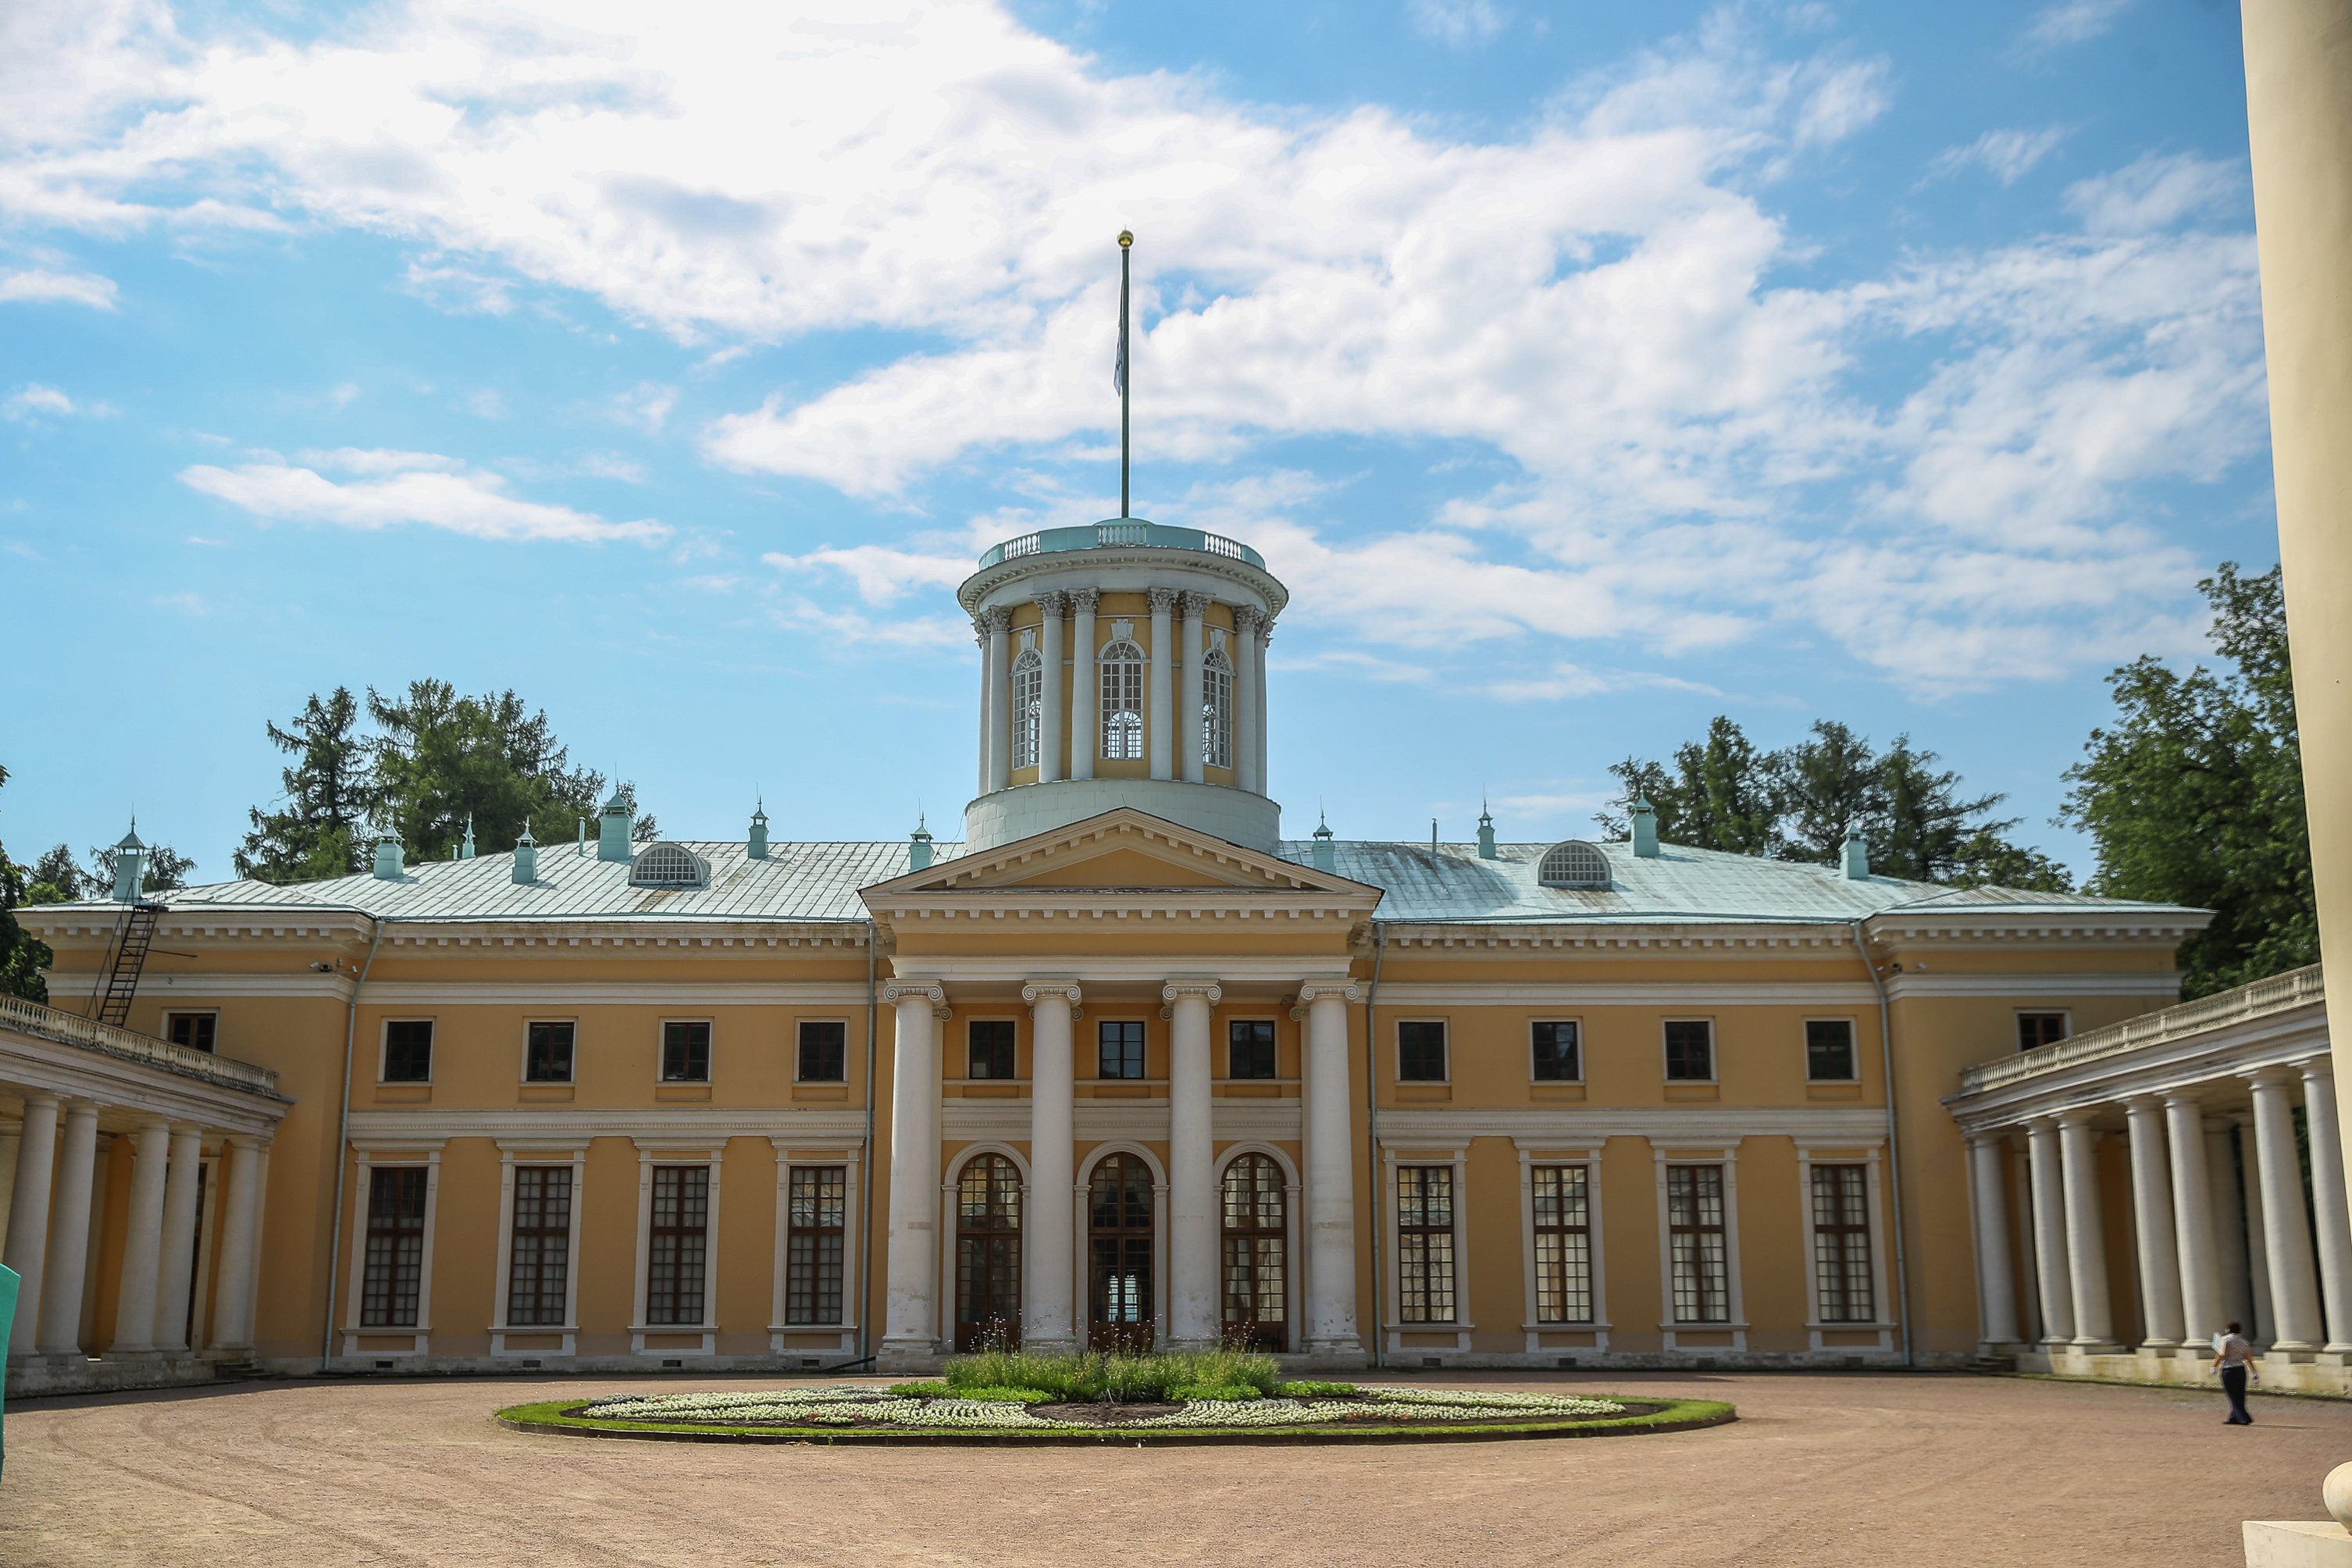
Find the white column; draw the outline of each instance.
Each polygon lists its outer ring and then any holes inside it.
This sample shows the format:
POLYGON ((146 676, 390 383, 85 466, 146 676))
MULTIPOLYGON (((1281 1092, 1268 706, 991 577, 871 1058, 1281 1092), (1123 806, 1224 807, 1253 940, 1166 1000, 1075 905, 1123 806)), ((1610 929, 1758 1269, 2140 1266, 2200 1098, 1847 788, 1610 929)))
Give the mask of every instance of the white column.
POLYGON ((0 1124, 0 1258, 5 1258, 5 1243, 15 1179, 21 1142, 21 1123, 0 1124))
POLYGON ((2286 1068, 2265 1068, 2245 1076, 2252 1086, 2265 1248, 2273 1306, 2277 1318, 2271 1349, 2294 1352, 2318 1349, 2325 1337, 2288 1088, 2294 1075, 2286 1068))
POLYGON ((1100 677, 1097 658, 1098 647, 1095 619, 1100 594, 1096 589, 1074 590, 1069 596, 1075 617, 1071 668, 1072 721, 1069 728, 1070 779, 1093 779, 1100 743, 1099 715, 1100 677))
POLYGON ((1258 708, 1256 637, 1263 615, 1253 606, 1244 605, 1234 608, 1234 710, 1233 718, 1234 742, 1235 787, 1254 793, 1264 794, 1256 729, 1258 708))
POLYGON ((89 1233, 99 1106, 89 1100, 73 1100, 66 1104, 55 1195, 51 1214, 49 1251, 41 1295, 37 1348, 42 1354, 81 1355, 80 1331, 89 1233))
POLYGON ((2126 1101, 2136 1239, 2138 1254, 2142 1313, 2141 1348, 2166 1351, 2177 1348, 2183 1339, 2183 1306, 2177 1247, 2171 1172, 2166 1148, 2163 1104, 2156 1096, 2141 1096, 2126 1101))
POLYGON ((1274 623, 1270 616, 1260 622, 1250 679, 1254 683, 1255 759, 1258 774, 1258 793, 1270 795, 1271 767, 1268 742, 1268 718, 1270 700, 1266 671, 1266 649, 1272 635, 1274 623))
POLYGON ((885 1330, 878 1364, 890 1371, 920 1369, 937 1353, 940 1180, 939 1105, 940 1097, 937 1008, 944 1005, 944 989, 934 982, 895 982, 883 988, 882 1000, 895 1007, 888 1221, 886 1258, 885 1330))
POLYGON ((1155 780, 1166 780, 1176 776, 1171 768, 1172 667, 1174 635, 1171 619, 1179 596, 1175 589, 1152 588, 1148 590, 1150 616, 1149 749, 1149 775, 1155 780))
POLYGON ((2012 1184, 2017 1194, 2018 1267, 2027 1285, 2024 1293, 2025 1318, 2021 1325, 2026 1343, 2038 1344, 2044 1339, 2039 1270, 2029 1131, 2021 1124, 2012 1131, 2008 1149, 2012 1184))
POLYGON ((2193 1352, 2210 1340, 2225 1321, 2221 1288, 2220 1257, 2212 1212, 2210 1183, 2200 1108, 2193 1093, 2183 1090, 2166 1093, 2165 1104, 2172 1168, 2175 1238, 2183 1303, 2183 1343, 2193 1352))
POLYGON ((185 1352, 191 1348, 189 1321, 196 1232, 198 1187, 202 1153, 202 1127, 184 1122, 173 1125, 164 1204, 153 1345, 163 1352, 185 1352))
POLYGON ((1182 781, 1198 784, 1204 781, 1204 760, 1202 752, 1202 710, 1206 698, 1203 676, 1207 644, 1205 611, 1211 600, 1206 594, 1187 591, 1180 597, 1184 626, 1180 642, 1181 663, 1176 684, 1180 695, 1174 705, 1175 742, 1182 781))
MULTIPOLYGON (((2237 1173, 2231 1137, 2234 1118, 2209 1115, 2203 1121, 2223 1321, 2239 1321, 2250 1341, 2262 1330, 2251 1288, 2254 1273, 2252 1237, 2247 1221, 2249 1210, 2255 1206, 2245 1202, 2237 1173)), ((2267 1285, 2263 1287, 2265 1314, 2267 1310, 2267 1285)))
POLYGON ((1076 1245, 1073 1010, 1083 998, 1077 984, 1063 981, 1032 981, 1024 984, 1021 996, 1033 1009, 1030 1194, 1024 1220, 1024 1344, 1048 1352, 1076 1348, 1075 1272, 1076 1245))
POLYGON ((1341 980, 1308 982, 1297 993, 1306 1013, 1304 1139, 1307 1190, 1306 1341, 1301 1349, 1320 1357, 1361 1358, 1358 1322, 1352 1097, 1347 1007, 1360 995, 1353 983, 1341 980))
POLYGON ((18 1304, 7 1348, 14 1354, 32 1352, 43 1291, 58 1123, 58 1097, 37 1090, 24 1095, 24 1112, 15 1181, 12 1189, 5 1264, 20 1277, 18 1304))
POLYGON ((2006 1135, 1998 1132, 1973 1136, 1969 1141, 1975 1204, 1977 1273, 1981 1300, 1980 1335, 1986 1348, 2019 1342, 2002 1157, 2006 1135))
POLYGON ((2352 1214, 2348 1214, 2343 1152, 2333 1082, 2331 1057, 2321 1055, 2294 1064, 2303 1074, 2319 1268, 2327 1330, 2327 1352, 2352 1352, 2352 1214))
POLYGON ((134 1143, 134 1161, 118 1293, 118 1311, 110 1352, 119 1354, 141 1354, 152 1350, 171 1127, 166 1121, 157 1118, 140 1122, 134 1143))
POLYGON ((2072 1344, 2089 1354, 2115 1349, 2096 1150, 2099 1132, 2090 1124, 2096 1110, 2085 1108, 2066 1111, 2060 1117, 2060 1144, 2063 1179, 2068 1269, 2075 1330, 2072 1344))
POLYGON ((2038 1290, 2043 1326, 2043 1342, 2053 1347, 2071 1342, 2074 1335, 2074 1316, 2068 1266, 2065 1184, 2062 1175, 2058 1125, 2053 1119, 2039 1118, 2029 1124, 2038 1290))
POLYGON ((1169 1342, 1173 1349, 1214 1349, 1222 1341, 1222 1299, 1219 1285, 1220 1215, 1212 1125, 1213 1094, 1212 1008, 1223 994, 1215 981, 1171 978, 1162 988, 1172 1013, 1170 1099, 1169 1342))
POLYGON ((1011 694, 1009 689, 1011 610, 1001 606, 985 610, 982 619, 987 630, 987 778, 985 793, 1000 792, 1009 786, 1011 765, 1011 694))
POLYGON ((976 778, 975 796, 990 793, 992 719, 991 696, 992 691, 992 665, 988 650, 988 631, 984 621, 976 618, 972 624, 979 652, 978 660, 980 678, 977 710, 976 778))
POLYGON ((1063 756, 1068 732, 1064 714, 1064 683, 1066 679, 1063 624, 1068 595, 1060 592, 1048 592, 1033 596, 1043 616, 1041 647, 1044 668, 1041 694, 1038 783, 1057 782, 1065 776, 1063 756))
POLYGON ((233 1135, 226 1141, 226 1180, 223 1204, 221 1234, 215 1255, 216 1289, 210 1348, 217 1351, 249 1352, 253 1348, 251 1327, 256 1258, 262 1187, 260 1177, 262 1141, 247 1135, 233 1135))

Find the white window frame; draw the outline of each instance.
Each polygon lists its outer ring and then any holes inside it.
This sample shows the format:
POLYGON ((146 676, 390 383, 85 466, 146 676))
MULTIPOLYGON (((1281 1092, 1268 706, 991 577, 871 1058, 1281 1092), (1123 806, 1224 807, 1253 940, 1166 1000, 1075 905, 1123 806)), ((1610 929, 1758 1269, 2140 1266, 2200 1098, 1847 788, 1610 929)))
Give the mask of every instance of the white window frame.
POLYGON ((518 1084, 524 1087, 576 1087, 579 1061, 581 1022, 577 1016, 534 1016, 522 1021, 518 1072, 518 1084), (539 1080, 529 1078, 530 1058, 530 1034, 533 1026, 550 1024, 570 1024, 572 1029, 572 1076, 561 1080, 539 1080))
POLYGON ((1010 670, 1012 733, 1011 766, 1014 771, 1040 766, 1045 671, 1043 656, 1033 644, 1034 629, 1023 632, 1023 648, 1014 658, 1010 670), (1034 680, 1034 695, 1027 689, 1034 680))
POLYGON ((1740 1250, 1737 1173, 1739 1139, 1719 1145, 1661 1142, 1651 1138, 1655 1178, 1655 1202, 1662 1318, 1659 1324, 1665 1353, 1694 1355, 1721 1354, 1727 1347, 1679 1345, 1678 1334, 1730 1334, 1732 1353, 1745 1353, 1749 1327, 1745 1308, 1740 1250), (1725 1217, 1727 1321, 1713 1323, 1680 1322, 1673 1320, 1673 1265, 1667 1181, 1668 1165, 1720 1164, 1723 1173, 1725 1217))
POLYGON ((1882 1183, 1884 1139, 1844 1142, 1832 1146, 1814 1146, 1800 1142, 1796 1151, 1810 1351, 1833 1360, 1854 1353, 1853 1349, 1824 1346, 1823 1334, 1876 1331, 1876 1351, 1891 1353, 1899 1322, 1890 1312, 1882 1183), (1862 1322, 1823 1322, 1815 1259, 1815 1227, 1812 1205, 1811 1167, 1816 1162, 1825 1164, 1864 1164, 1867 1233, 1871 1257, 1874 1321, 1862 1322))
POLYGON ((710 1087, 715 1084, 718 1049, 718 1033, 714 1015, 703 1014, 660 1018, 656 1021, 654 1081, 657 1087, 710 1087), (672 1024, 705 1024, 709 1029, 709 1057, 706 1065, 706 1077, 701 1079, 669 1079, 663 1076, 663 1062, 667 1027, 672 1024))
POLYGON ((1399 1087, 1451 1085, 1454 1058, 1451 1014, 1416 1016, 1402 1016, 1393 1019, 1391 1067, 1391 1083, 1399 1087), (1402 1030, 1408 1025, 1422 1025, 1435 1024, 1443 1029, 1444 1037, 1444 1075, 1437 1079, 1403 1078, 1402 1070, 1402 1030))
POLYGON ((638 1152, 639 1172, 635 1289, 631 1325, 631 1356, 656 1358, 715 1354, 719 1326, 715 1314, 719 1277, 720 1197, 725 1143, 708 1140, 686 1143, 633 1138, 638 1152), (655 1165, 707 1165, 709 1175, 702 1324, 653 1324, 646 1321, 649 1289, 651 1214, 655 1165), (646 1348, 647 1336, 677 1337, 699 1334, 699 1350, 646 1348))
POLYGON ((1234 662, 1224 647, 1225 634, 1223 628, 1210 628, 1213 646, 1202 661, 1201 679, 1202 754, 1203 764, 1231 771, 1234 764, 1234 720, 1236 673, 1234 662))
MULTIPOLYGON (((1097 651, 1095 658, 1097 710, 1096 743, 1098 761, 1144 761, 1148 753, 1148 728, 1146 708, 1149 699, 1149 659, 1131 636, 1132 623, 1123 619, 1113 621, 1114 635, 1097 651), (1136 722, 1137 751, 1133 756, 1113 753, 1108 748, 1113 720, 1122 713, 1132 713, 1136 722), (1110 670, 1132 667, 1136 706, 1129 708, 1117 705, 1106 700, 1105 683, 1113 679, 1110 670), (1111 658, 1114 651, 1131 650, 1135 658, 1111 658)), ((1125 675, 1118 678, 1124 686, 1125 675)))
MULTIPOLYGON (((541 1358, 552 1354, 575 1356, 578 1332, 580 1251, 583 1208, 584 1163, 589 1139, 565 1141, 497 1139, 501 1157, 499 1224, 490 1355, 494 1358, 517 1357, 541 1358), (514 1224, 515 1166, 569 1164, 572 1173, 567 1255, 566 1321, 560 1325, 511 1325, 509 1321, 514 1224), (561 1351, 528 1350, 509 1351, 505 1342, 509 1334, 535 1337, 561 1334, 561 1351)), ((531 1022, 554 1022, 562 1020, 536 1019, 531 1022)))
POLYGON ((394 1023, 426 1023, 432 1026, 432 1052, 429 1066, 438 1070, 440 1039, 437 1015, 411 1015, 383 1017, 379 1022, 378 1069, 375 1082, 380 1087, 411 1087, 430 1086, 436 1080, 432 1071, 423 1079, 389 1080, 384 1075, 388 1066, 389 1029, 394 1023))
MULTIPOLYGON (((1580 1015, 1555 1015, 1526 1019, 1527 1027, 1528 1082, 1537 1086, 1553 1084, 1582 1086, 1587 1083, 1585 1018, 1580 1015), (1539 1024, 1572 1024, 1576 1028, 1578 1073, 1571 1079, 1538 1079, 1534 1076, 1533 1030, 1539 1024)), ((1449 1041, 1449 1070, 1451 1064, 1449 1041)))
POLYGON ((838 1332, 836 1353, 850 1354, 856 1351, 863 1304, 857 1295, 858 1260, 863 1237, 857 1218, 866 1143, 862 1141, 824 1145, 795 1142, 788 1137, 771 1137, 776 1163, 776 1193, 770 1342, 771 1354, 780 1358, 804 1356, 806 1347, 787 1350, 786 1334, 809 1339, 838 1332), (845 1167, 845 1213, 843 1262, 843 1321, 839 1324, 790 1324, 786 1322, 791 1174, 794 1167, 845 1167))
POLYGON ((792 1029, 793 1084, 845 1085, 849 1084, 851 1061, 850 1047, 856 1035, 852 1021, 845 1016, 794 1016, 792 1029), (840 1078, 810 1079, 801 1077, 801 1031, 810 1024, 836 1024, 843 1029, 843 1070, 840 1078))
POLYGON ((1661 1017, 1659 1037, 1661 1084, 1670 1087, 1676 1085, 1711 1085, 1719 1087, 1721 1079, 1721 1038, 1717 1016, 1684 1014, 1661 1017), (1675 1078, 1667 1075, 1668 1065, 1666 1030, 1671 1024, 1704 1023, 1707 1026, 1709 1075, 1706 1079, 1675 1078))
POLYGON ((1543 1334, 1592 1332, 1595 1353, 1607 1353, 1612 1326, 1607 1301, 1601 1193, 1603 1143, 1598 1142, 1578 1144, 1514 1138, 1518 1161, 1524 1297, 1522 1329, 1526 1335, 1525 1352, 1531 1356, 1546 1353, 1540 1341, 1543 1334), (1531 1169, 1537 1165, 1582 1165, 1586 1169, 1589 1268, 1592 1318, 1584 1321, 1543 1322, 1538 1321, 1538 1280, 1531 1169))
POLYGON ((354 1141, 350 1144, 356 1172, 352 1209, 344 1218, 353 1241, 342 1316, 343 1357, 360 1358, 359 1340, 414 1337, 410 1350, 368 1353, 421 1357, 429 1353, 433 1278, 440 1163, 446 1139, 411 1139, 395 1141, 354 1141), (413 1326, 371 1327, 361 1324, 367 1245, 367 1214, 373 1170, 378 1167, 421 1167, 427 1171, 417 1300, 417 1323, 413 1326))
POLYGON ((1454 1354, 1470 1352, 1475 1322, 1462 1316, 1469 1303, 1468 1187, 1467 1143, 1449 1147, 1381 1140, 1382 1172, 1381 1232, 1386 1258, 1382 1330, 1390 1354, 1423 1353, 1423 1346, 1409 1352, 1402 1344, 1403 1334, 1455 1334, 1454 1354), (1454 1321, 1408 1324, 1402 1320, 1402 1248, 1398 1216, 1399 1194, 1398 1166, 1406 1164, 1421 1166, 1448 1164, 1453 1167, 1454 1321))
POLYGON ((1859 1084, 1863 1081, 1860 1019, 1851 1015, 1811 1015, 1801 1019, 1801 1029, 1815 1023, 1843 1023, 1847 1026, 1852 1052, 1853 1076, 1843 1079, 1817 1079, 1811 1076, 1809 1046, 1801 1034, 1799 1047, 1804 1057, 1805 1083, 1810 1084, 1859 1084))

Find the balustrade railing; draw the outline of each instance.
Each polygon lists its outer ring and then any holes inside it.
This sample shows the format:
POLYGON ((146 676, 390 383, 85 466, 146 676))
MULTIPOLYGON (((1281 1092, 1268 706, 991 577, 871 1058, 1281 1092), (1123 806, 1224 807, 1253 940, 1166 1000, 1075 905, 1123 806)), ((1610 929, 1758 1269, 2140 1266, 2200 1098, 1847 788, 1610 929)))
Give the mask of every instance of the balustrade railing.
POLYGON ((131 1031, 12 995, 0 995, 0 1026, 235 1088, 275 1096, 278 1073, 272 1070, 131 1031))
POLYGON ((1042 553, 1109 547, 1137 547, 1186 550, 1236 560, 1264 570, 1265 561, 1258 552, 1233 539, 1202 531, 1161 525, 1139 520, 1110 520, 1090 525, 1045 530, 1017 537, 996 545, 980 558, 980 568, 985 569, 1013 559, 1042 553))
POLYGON ((1962 1070, 1960 1093, 1972 1094, 2084 1062, 2315 1004, 2325 1000, 2322 966, 2315 964, 2142 1016, 1962 1070))

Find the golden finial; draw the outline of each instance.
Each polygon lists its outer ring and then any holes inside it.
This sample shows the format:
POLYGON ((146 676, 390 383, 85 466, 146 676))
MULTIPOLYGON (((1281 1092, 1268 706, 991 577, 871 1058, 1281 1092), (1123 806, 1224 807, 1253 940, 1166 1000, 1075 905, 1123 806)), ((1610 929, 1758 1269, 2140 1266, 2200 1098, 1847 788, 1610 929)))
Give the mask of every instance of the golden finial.
POLYGON ((1118 237, 1118 244, 1124 249, 1131 247, 1135 238, 1130 231, 1122 229, 1118 237))

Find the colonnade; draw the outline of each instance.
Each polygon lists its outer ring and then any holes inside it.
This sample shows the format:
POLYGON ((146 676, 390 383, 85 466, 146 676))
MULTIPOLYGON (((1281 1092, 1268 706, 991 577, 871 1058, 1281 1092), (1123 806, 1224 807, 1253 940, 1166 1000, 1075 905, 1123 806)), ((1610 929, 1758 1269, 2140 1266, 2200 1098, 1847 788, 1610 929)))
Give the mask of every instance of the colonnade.
POLYGON ((2215 1079, 2159 1089, 2112 1102, 2065 1106, 2004 1126, 1971 1126, 1969 1136, 1981 1331, 1987 1348, 2032 1342, 2088 1355, 2120 1351, 2098 1163, 2099 1122, 2122 1110, 2128 1156, 2141 1352, 2210 1356, 2210 1336, 2233 1319, 2278 1356, 2352 1352, 2352 1215, 2348 1216, 2330 1058, 2323 1054, 2215 1079), (2308 1205, 2293 1114, 2299 1091, 2306 1117, 2311 1180, 2308 1205), (2039 1333, 2019 1321, 2015 1280, 2021 1267, 2028 1276, 2039 1333), (2012 1249, 2006 1199, 2012 1170, 2018 1179, 2021 1259, 2012 1249), (2238 1171, 2242 1163, 2248 1179, 2242 1199, 2238 1171))
MULTIPOLYGON (((1092 779, 1101 750, 1099 654, 1108 641, 1097 625, 1098 589, 1041 592, 1030 597, 1042 614, 1037 647, 1045 673, 1041 694, 1036 783, 1092 779), (1071 668, 1066 716, 1061 671, 1071 668)), ((1204 783, 1203 759, 1196 728, 1203 696, 1201 684, 1212 641, 1206 613, 1214 601, 1205 593, 1151 587, 1146 594, 1149 610, 1146 758, 1150 779, 1204 783)), ((1233 784, 1244 791, 1265 794, 1266 745, 1265 647, 1274 629, 1270 616, 1252 605, 1233 605, 1233 784)), ((986 795, 1010 787, 1014 757, 1013 610, 1002 605, 982 610, 973 624, 982 651, 979 793, 986 795)))
MULTIPOLYGON (((942 1026, 951 1014, 942 982, 910 978, 890 983, 882 994, 896 1014, 883 1355, 886 1366, 919 1364, 946 1348, 951 1336, 939 1226, 943 1212, 940 1149, 942 1026)), ((1292 1015, 1305 1022, 1302 1132, 1305 1182, 1303 1340, 1290 1348, 1309 1354, 1352 1355, 1360 1349, 1356 1322, 1355 1181, 1347 1006, 1360 994, 1349 981, 1304 982, 1292 1015)), ((1076 979, 1032 979, 1020 989, 1032 1017, 1028 1167, 1023 1210, 1023 1342, 1047 1351, 1076 1348, 1080 1317, 1076 1224, 1082 1194, 1077 1183, 1074 1035, 1084 988, 1076 979)), ((1173 976, 1159 990, 1171 1025, 1168 1095, 1168 1343, 1174 1348, 1213 1348, 1223 1338, 1220 1194, 1215 1168, 1213 1016, 1223 989, 1212 976, 1173 976)))
MULTIPOLYGON (((84 1341, 84 1302, 90 1281, 92 1215, 101 1154, 100 1104, 91 1100, 26 1089, 14 1162, 3 1261, 20 1276, 19 1301, 7 1349, 12 1356, 85 1357, 98 1347, 84 1341)), ((92 1330, 110 1359, 184 1356, 192 1352, 190 1310, 197 1258, 199 1183, 206 1129, 196 1123, 133 1110, 131 1173, 114 1321, 92 1330)), ((251 1352, 260 1217, 268 1154, 268 1140, 249 1134, 222 1134, 226 1184, 214 1257, 215 1280, 208 1350, 232 1359, 251 1352)))

